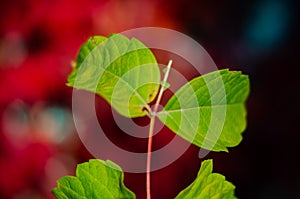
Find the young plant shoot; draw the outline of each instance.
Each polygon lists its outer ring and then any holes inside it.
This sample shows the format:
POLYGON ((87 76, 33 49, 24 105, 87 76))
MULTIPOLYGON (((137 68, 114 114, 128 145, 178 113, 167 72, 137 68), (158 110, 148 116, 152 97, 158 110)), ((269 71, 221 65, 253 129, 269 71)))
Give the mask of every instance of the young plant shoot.
MULTIPOLYGON (((151 181, 150 176, 151 168, 152 140, 156 117, 173 132, 189 142, 201 148, 217 152, 223 151, 227 152, 229 147, 237 146, 242 141, 242 133, 246 127, 246 113, 245 102, 249 93, 249 77, 237 71, 221 70, 202 75, 193 79, 184 85, 171 97, 162 110, 158 110, 163 94, 169 84, 167 79, 171 75, 172 59, 167 65, 163 80, 161 80, 160 70, 153 54, 143 43, 134 38, 130 39, 120 34, 114 34, 109 37, 97 36, 92 37, 81 47, 72 72, 69 76, 67 85, 77 89, 89 91, 101 96, 122 116, 132 118, 148 116, 150 119, 146 168, 146 189, 147 199, 151 199, 151 181), (148 105, 156 99, 153 106, 148 105)), ((94 159, 77 166, 76 176, 66 176, 58 180, 56 188, 52 190, 57 199, 104 199, 136 198, 135 194, 126 187, 123 182, 124 175, 121 168, 111 161, 94 159)), ((234 194, 235 186, 226 180, 222 174, 212 173, 213 164, 211 160, 204 160, 196 178, 193 183, 177 195, 177 199, 185 198, 204 199, 210 198, 217 199, 231 199, 236 198, 234 194)))

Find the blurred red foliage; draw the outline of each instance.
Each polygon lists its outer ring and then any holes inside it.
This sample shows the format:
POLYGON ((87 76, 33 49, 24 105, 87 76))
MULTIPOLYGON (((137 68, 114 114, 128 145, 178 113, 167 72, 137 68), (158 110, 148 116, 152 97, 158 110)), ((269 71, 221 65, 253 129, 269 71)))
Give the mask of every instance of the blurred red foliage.
MULTIPOLYGON (((108 36, 109 34, 141 26, 162 26, 171 28, 175 25, 168 13, 169 11, 162 6, 159 1, 125 1, 93 0, 89 1, 81 0, 76 1, 66 0, 46 0, 40 1, 30 0, 24 1, 12 0, 0 2, 0 120, 1 124, 0 135, 0 198, 53 198, 50 191, 55 185, 55 181, 61 176, 73 173, 77 163, 92 158, 80 144, 76 134, 72 134, 62 142, 57 141, 61 135, 52 132, 58 129, 60 122, 59 118, 70 112, 71 102, 71 93, 72 89, 65 86, 66 78, 71 69, 71 63, 75 58, 80 46, 89 36, 99 34, 108 36), (54 107, 58 107, 63 113, 48 117, 54 107), (19 104, 16 109, 15 104, 19 104)), ((145 181, 140 178, 132 181, 129 177, 128 181, 134 184, 145 181)), ((62 124, 66 126, 71 124, 67 123, 62 124)), ((138 195, 144 194, 144 190, 138 195)))

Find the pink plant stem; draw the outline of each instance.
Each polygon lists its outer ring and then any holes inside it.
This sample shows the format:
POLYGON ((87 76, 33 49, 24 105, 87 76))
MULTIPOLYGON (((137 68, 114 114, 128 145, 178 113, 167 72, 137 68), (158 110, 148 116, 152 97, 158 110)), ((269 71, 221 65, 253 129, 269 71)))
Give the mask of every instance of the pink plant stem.
POLYGON ((148 141, 147 158, 146 177, 146 187, 147 199, 151 199, 150 172, 151 174, 151 162, 152 146, 153 136, 155 120, 157 111, 162 97, 167 80, 170 70, 172 64, 172 60, 170 60, 168 64, 166 72, 162 83, 158 97, 153 110, 150 117, 149 136, 148 141))

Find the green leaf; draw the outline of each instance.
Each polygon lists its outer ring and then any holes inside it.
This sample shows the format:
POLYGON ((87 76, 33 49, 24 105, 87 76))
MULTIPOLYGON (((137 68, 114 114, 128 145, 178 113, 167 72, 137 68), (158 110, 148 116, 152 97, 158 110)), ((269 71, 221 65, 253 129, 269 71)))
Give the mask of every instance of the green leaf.
POLYGON ((233 199, 237 198, 234 195, 235 186, 231 183, 225 180, 225 178, 223 175, 216 173, 212 173, 213 164, 212 160, 206 160, 202 162, 201 167, 198 173, 197 177, 194 182, 185 189, 179 193, 177 197, 174 199, 184 199, 188 198, 199 199, 233 199))
POLYGON ((75 66, 73 72, 69 75, 67 85, 75 88, 89 91, 98 94, 108 101, 121 115, 128 117, 136 117, 145 116, 150 109, 148 104, 156 97, 160 83, 160 72, 155 58, 151 51, 143 44, 135 38, 129 39, 119 34, 115 34, 107 38, 100 36, 90 38, 81 48, 77 57, 75 66))
POLYGON ((52 190, 57 199, 104 199, 102 198, 110 199, 121 198, 128 199, 132 199, 136 198, 135 194, 125 187, 123 180, 124 176, 121 168, 117 165, 110 161, 105 161, 93 159, 88 162, 84 163, 78 165, 76 171, 76 177, 70 176, 66 176, 62 178, 57 181, 57 185, 58 187, 52 190))
POLYGON ((158 118, 173 131, 188 141, 198 146, 209 150, 218 151, 228 151, 226 147, 232 147, 238 145, 242 139, 241 133, 246 129, 246 111, 244 103, 248 97, 249 91, 249 81, 248 76, 243 75, 239 72, 224 70, 219 70, 193 79, 177 91, 167 103, 162 111, 157 114, 158 118))

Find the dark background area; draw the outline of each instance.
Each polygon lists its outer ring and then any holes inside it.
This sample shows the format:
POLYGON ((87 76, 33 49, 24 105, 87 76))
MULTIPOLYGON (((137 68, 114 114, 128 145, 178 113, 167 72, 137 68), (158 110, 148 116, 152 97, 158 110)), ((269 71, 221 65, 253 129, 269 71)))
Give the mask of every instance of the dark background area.
MULTIPOLYGON (((245 1, 174 1, 144 0, 120 1, 114 0, 90 1, 50 0, 36 1, 32 0, 24 1, 0 1, 0 190, 0 198, 10 199, 43 198, 54 198, 49 191, 56 186, 56 180, 64 175, 73 174, 77 164, 93 158, 82 145, 74 127, 71 108, 72 96, 72 89, 65 86, 66 79, 81 44, 91 35, 103 35, 107 36, 111 33, 142 26, 154 26, 170 28, 185 33, 199 42, 208 52, 219 67, 240 70, 249 75, 251 83, 251 93, 247 102, 248 114, 248 126, 241 144, 225 153, 210 153, 206 158, 214 158, 214 171, 224 174, 226 178, 236 185, 236 195, 240 198, 300 198, 300 182, 298 146, 300 140, 298 123, 300 110, 298 51, 299 38, 298 23, 300 4, 293 1, 275 0, 245 1)), ((152 173, 152 190, 153 198, 174 198, 178 192, 191 183, 197 174, 201 161, 198 157, 199 148, 192 146, 183 156, 168 167, 152 173)), ((97 98, 97 109, 109 115, 102 120, 107 129, 111 130, 111 138, 117 143, 127 143, 138 151, 144 151, 148 141, 128 138, 114 125, 109 106, 104 100, 97 98)), ((125 173, 125 184, 135 192, 138 198, 145 198, 145 174, 135 174, 125 173)), ((163 147, 174 135, 166 128, 154 138, 154 148, 163 147)), ((146 120, 140 119, 135 122, 143 124, 146 120)))

